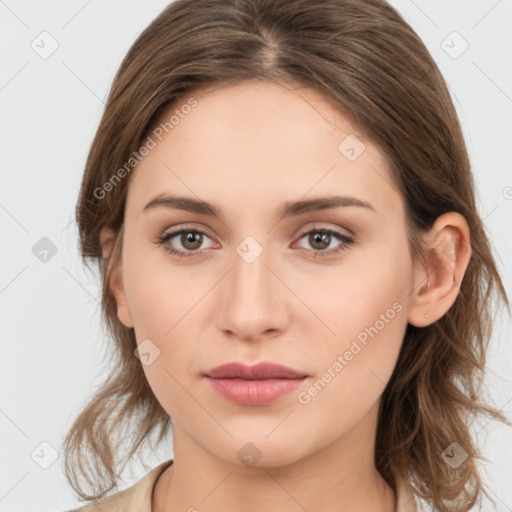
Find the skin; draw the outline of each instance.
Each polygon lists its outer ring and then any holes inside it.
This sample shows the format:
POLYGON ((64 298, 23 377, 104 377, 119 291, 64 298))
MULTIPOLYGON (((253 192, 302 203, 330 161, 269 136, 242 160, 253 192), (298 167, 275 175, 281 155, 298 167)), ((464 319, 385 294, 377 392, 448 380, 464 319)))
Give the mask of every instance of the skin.
MULTIPOLYGON (((305 88, 292 90, 272 82, 247 82, 233 86, 204 89, 193 95, 199 104, 140 162, 130 178, 125 214, 122 260, 111 278, 110 288, 117 302, 119 320, 135 330, 137 344, 148 337, 161 353, 144 371, 155 396, 173 420, 174 464, 158 479, 153 498, 154 512, 197 510, 212 512, 231 510, 280 512, 313 511, 394 511, 397 497, 373 465, 379 401, 396 363, 407 323, 422 327, 440 318, 454 302, 470 256, 469 230, 463 217, 453 212, 442 215, 423 237, 427 266, 414 263, 407 238, 404 202, 395 185, 385 157, 374 144, 319 93, 305 88), (211 390, 201 373, 232 360, 252 364, 269 360, 306 372, 309 376, 299 389, 266 406, 255 407, 233 404, 211 390), (402 308, 306 405, 298 402, 298 392, 308 390, 351 346, 351 342, 396 304, 402 308), (275 211, 284 202, 336 194, 355 197, 372 205, 373 209, 349 206, 307 213, 279 220, 275 211), (161 206, 143 213, 144 206, 160 193, 171 193, 212 202, 223 212, 224 220, 161 206), (156 244, 157 237, 181 228, 204 230, 203 242, 189 243, 178 235, 163 245, 156 244), (320 227, 333 229, 356 240, 346 245, 334 236, 322 246, 304 234, 320 227), (366 149, 352 162, 337 147, 348 134, 356 134, 366 149), (247 236, 253 237, 264 252, 250 264, 236 250, 247 236), (254 466, 246 466, 236 455, 250 441, 262 455, 254 466), (165 250, 165 245, 190 253, 202 249, 204 254, 178 259, 165 250), (322 257, 320 253, 344 246, 340 253, 322 257)), ((105 227, 100 237, 108 260, 113 233, 105 227)))

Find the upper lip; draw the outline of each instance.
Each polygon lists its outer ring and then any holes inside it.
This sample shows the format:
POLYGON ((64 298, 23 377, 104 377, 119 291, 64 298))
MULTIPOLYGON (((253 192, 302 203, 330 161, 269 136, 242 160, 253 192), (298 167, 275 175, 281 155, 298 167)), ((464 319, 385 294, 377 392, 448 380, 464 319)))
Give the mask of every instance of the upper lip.
POLYGON ((307 376, 307 374, 282 365, 270 362, 262 362, 252 366, 248 366, 238 362, 232 362, 215 367, 208 371, 205 375, 211 378, 240 378, 250 380, 256 380, 282 378, 289 379, 299 379, 307 376))

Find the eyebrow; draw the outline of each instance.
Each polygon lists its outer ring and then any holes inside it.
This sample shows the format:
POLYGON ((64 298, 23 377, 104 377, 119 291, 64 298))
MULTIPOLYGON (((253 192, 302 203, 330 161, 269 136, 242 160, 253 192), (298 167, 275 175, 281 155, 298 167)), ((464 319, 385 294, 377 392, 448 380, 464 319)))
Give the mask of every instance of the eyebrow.
MULTIPOLYGON (((277 215, 280 219, 297 216, 308 212, 332 209, 339 207, 359 207, 368 209, 375 212, 373 206, 367 202, 350 196, 330 196, 310 199, 306 200, 292 201, 285 202, 277 211, 277 215)), ((160 194, 149 201, 143 209, 143 213, 159 207, 182 210, 197 214, 215 217, 222 220, 224 217, 221 210, 212 204, 205 201, 183 196, 176 196, 164 194, 160 194)))

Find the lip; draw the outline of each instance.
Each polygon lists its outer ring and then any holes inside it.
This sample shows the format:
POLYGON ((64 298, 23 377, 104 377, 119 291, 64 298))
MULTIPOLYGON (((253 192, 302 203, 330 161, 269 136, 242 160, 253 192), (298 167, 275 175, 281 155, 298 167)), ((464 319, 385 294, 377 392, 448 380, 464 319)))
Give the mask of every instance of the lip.
POLYGON ((220 379, 233 378, 237 378, 249 380, 278 379, 299 379, 307 376, 307 374, 279 364, 270 362, 262 362, 252 366, 248 366, 242 363, 232 362, 215 367, 204 374, 211 378, 220 379))
POLYGON ((248 366, 241 363, 233 362, 216 367, 208 371, 205 376, 213 390, 232 402, 242 405, 256 406, 269 404, 299 387, 308 376, 307 374, 279 364, 268 362, 263 362, 253 366, 248 366))

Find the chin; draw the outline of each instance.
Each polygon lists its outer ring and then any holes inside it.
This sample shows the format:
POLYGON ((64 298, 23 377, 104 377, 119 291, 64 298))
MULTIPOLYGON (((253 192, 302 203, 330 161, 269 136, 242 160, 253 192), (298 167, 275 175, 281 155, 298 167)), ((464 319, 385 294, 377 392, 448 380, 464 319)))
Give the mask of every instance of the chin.
POLYGON ((277 431, 267 435, 273 429, 258 429, 258 433, 253 435, 247 431, 239 435, 235 432, 229 431, 234 435, 234 439, 230 439, 223 443, 218 443, 211 447, 211 453, 218 458, 241 467, 273 468, 286 466, 295 463, 305 457, 321 448, 309 444, 307 439, 300 433, 295 436, 284 430, 281 436, 277 435, 277 431))

